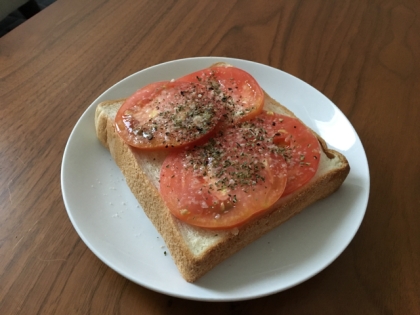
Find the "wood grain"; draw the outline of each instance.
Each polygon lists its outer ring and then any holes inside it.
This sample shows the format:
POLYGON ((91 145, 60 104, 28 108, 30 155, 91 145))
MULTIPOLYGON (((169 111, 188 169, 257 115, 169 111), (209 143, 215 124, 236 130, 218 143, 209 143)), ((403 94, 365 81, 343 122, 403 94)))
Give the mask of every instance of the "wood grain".
POLYGON ((211 1, 59 0, 45 10, 0 39, 0 314, 306 314, 420 314, 420 166, 420 1, 374 0, 241 1, 215 0, 211 1), (106 89, 133 72, 166 61, 193 56, 226 56, 257 61, 289 72, 317 88, 334 102, 350 120, 360 136, 368 157, 371 175, 371 192, 366 216, 357 235, 342 255, 320 274, 293 288, 268 297, 248 301, 227 303, 208 303, 184 300, 163 295, 134 284, 111 270, 90 252, 74 230, 66 214, 60 190, 60 167, 65 144, 74 125, 89 104, 106 89))

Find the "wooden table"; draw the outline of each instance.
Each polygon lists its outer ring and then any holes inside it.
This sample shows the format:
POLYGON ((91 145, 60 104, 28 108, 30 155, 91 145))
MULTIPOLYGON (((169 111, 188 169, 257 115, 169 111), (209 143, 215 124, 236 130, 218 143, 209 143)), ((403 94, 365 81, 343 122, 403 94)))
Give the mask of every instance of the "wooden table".
POLYGON ((0 39, 0 314, 420 314, 420 127, 420 2, 416 0, 366 1, 362 0, 324 1, 243 1, 215 0, 209 1, 59 0, 42 12, 0 39), (91 102, 106 89, 131 73, 165 61, 196 56, 225 56, 255 61, 281 69, 305 81, 322 92, 342 110, 358 132, 366 151, 371 173, 371 192, 366 214, 358 233, 345 251, 324 271, 296 287, 267 297, 241 302, 209 303, 175 298, 151 291, 125 279, 100 261, 81 240, 69 220, 63 202, 60 186, 60 166, 66 142, 75 123, 91 102))

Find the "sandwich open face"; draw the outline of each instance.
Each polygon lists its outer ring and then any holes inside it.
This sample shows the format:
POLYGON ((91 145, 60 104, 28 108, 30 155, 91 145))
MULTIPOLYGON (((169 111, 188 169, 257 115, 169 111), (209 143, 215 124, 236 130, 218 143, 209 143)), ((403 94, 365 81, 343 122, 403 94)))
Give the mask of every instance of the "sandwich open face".
POLYGON ((192 283, 222 261, 250 243, 295 215, 314 202, 330 195, 340 187, 351 169, 343 154, 327 148, 325 141, 310 129, 289 110, 266 94, 251 75, 242 70, 220 62, 208 68, 174 80, 154 83, 140 89, 126 99, 101 102, 96 109, 95 122, 97 137, 109 151, 125 177, 129 187, 164 240, 182 276, 192 283))

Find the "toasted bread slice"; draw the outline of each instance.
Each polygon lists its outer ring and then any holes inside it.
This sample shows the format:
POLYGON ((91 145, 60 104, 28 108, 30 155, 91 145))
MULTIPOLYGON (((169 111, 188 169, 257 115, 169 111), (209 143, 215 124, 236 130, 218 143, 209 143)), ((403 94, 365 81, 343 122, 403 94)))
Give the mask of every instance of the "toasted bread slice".
MULTIPOLYGON (((278 226, 317 200, 327 197, 339 188, 348 174, 350 169, 348 162, 344 156, 338 152, 327 148, 325 141, 317 135, 322 148, 320 164, 316 174, 309 182, 298 190, 282 198, 277 202, 262 216, 238 228, 220 231, 208 230, 186 224, 174 217, 167 208, 159 192, 159 177, 161 165, 167 155, 167 151, 141 151, 127 145, 116 132, 114 125, 115 116, 124 99, 112 101, 102 102, 96 107, 95 122, 97 136, 103 145, 107 147, 126 179, 127 184, 149 218, 163 238, 182 276, 189 282, 194 282, 215 266, 267 232, 278 226)), ((265 94, 265 100, 264 109, 283 114, 296 117, 292 112, 265 94)))

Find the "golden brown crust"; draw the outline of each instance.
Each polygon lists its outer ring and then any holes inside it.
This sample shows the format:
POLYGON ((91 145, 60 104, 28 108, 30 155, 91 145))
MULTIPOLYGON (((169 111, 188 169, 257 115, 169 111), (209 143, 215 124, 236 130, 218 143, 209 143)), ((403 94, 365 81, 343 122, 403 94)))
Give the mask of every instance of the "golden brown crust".
MULTIPOLYGON (((327 197, 339 188, 349 173, 350 167, 345 157, 338 152, 328 149, 324 140, 317 135, 324 153, 323 159, 336 159, 336 165, 318 176, 308 184, 296 192, 280 200, 268 211, 262 216, 235 230, 229 231, 205 231, 201 229, 188 226, 172 216, 166 207, 155 185, 147 174, 141 164, 147 162, 148 157, 125 144, 115 131, 113 116, 108 113, 110 107, 118 108, 123 100, 100 103, 96 110, 95 120, 97 135, 102 144, 110 150, 112 156, 124 175, 128 185, 149 218, 163 238, 182 276, 189 282, 195 281, 215 266, 267 232, 278 226, 317 200, 327 197), (209 233, 219 234, 217 240, 197 254, 193 252, 188 244, 188 237, 184 233, 191 230, 196 233, 205 235, 209 233)), ((296 117, 292 112, 266 95, 266 107, 275 108, 281 112, 296 117)))

